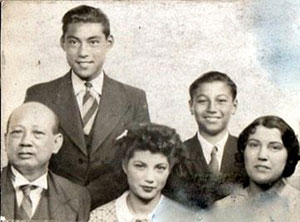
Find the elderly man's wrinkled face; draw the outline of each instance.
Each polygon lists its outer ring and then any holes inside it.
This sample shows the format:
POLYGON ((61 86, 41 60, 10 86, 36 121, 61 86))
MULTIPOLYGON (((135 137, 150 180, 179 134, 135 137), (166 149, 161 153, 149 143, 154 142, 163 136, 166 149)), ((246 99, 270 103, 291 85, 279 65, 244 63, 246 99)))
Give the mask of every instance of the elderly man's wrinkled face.
POLYGON ((244 153, 245 165, 247 173, 251 181, 255 182, 257 184, 265 184, 272 183, 280 179, 286 164, 288 155, 287 150, 284 146, 281 137, 281 133, 279 129, 275 128, 267 128, 263 126, 257 126, 256 131, 249 136, 246 147, 244 153))
POLYGON ((8 129, 6 136, 6 148, 9 163, 22 173, 24 171, 39 171, 44 172, 47 168, 49 159, 53 153, 57 153, 62 144, 62 134, 53 134, 53 129, 55 122, 54 113, 45 106, 38 103, 26 103, 13 112, 10 119, 8 129))

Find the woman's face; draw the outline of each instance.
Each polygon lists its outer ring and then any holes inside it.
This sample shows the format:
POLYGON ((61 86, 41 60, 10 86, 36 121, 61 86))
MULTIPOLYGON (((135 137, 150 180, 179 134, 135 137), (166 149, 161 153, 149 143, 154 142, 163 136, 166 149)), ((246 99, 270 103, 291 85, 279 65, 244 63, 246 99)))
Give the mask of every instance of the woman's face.
POLYGON ((275 128, 267 128, 263 126, 257 126, 254 134, 250 134, 244 153, 245 165, 247 173, 251 181, 255 182, 257 184, 266 184, 274 182, 280 178, 285 167, 287 160, 288 155, 287 150, 284 146, 281 137, 281 133, 279 129, 275 128))
POLYGON ((146 200, 151 200, 159 196, 166 183, 170 170, 168 161, 166 156, 162 154, 158 153, 154 154, 149 151, 136 151, 131 159, 129 160, 127 165, 123 165, 123 169, 127 175, 130 193, 141 199, 146 200))

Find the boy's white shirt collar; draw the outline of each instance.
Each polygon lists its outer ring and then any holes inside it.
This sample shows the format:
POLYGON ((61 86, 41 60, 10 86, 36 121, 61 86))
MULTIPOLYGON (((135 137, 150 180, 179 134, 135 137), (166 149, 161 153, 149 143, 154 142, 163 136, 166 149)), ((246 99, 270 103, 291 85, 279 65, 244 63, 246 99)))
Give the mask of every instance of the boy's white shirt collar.
POLYGON ((225 135, 222 138, 222 139, 215 144, 212 144, 208 141, 201 135, 199 131, 198 130, 197 135, 198 141, 200 142, 203 152, 204 156, 208 165, 211 159, 211 153, 214 146, 215 146, 218 148, 217 157, 219 164, 219 171, 221 168, 222 160, 225 147, 227 141, 229 136, 229 132, 227 131, 225 135))
MULTIPOLYGON (((134 222, 135 220, 134 216, 132 215, 128 207, 127 202, 127 198, 129 194, 129 191, 126 191, 117 199, 115 204, 116 208, 116 212, 117 216, 119 222, 134 222)), ((155 212, 156 210, 159 206, 164 198, 164 195, 161 194, 161 197, 158 203, 152 211, 147 217, 148 221, 152 221, 155 215, 155 212)))
MULTIPOLYGON (((86 88, 84 84, 86 81, 83 80, 76 75, 72 69, 71 74, 71 78, 74 91, 74 92, 76 96, 81 92, 86 90, 86 88)), ((102 70, 99 76, 98 76, 94 79, 89 82, 91 82, 93 86, 93 90, 100 95, 102 94, 103 83, 104 75, 104 71, 102 70)))

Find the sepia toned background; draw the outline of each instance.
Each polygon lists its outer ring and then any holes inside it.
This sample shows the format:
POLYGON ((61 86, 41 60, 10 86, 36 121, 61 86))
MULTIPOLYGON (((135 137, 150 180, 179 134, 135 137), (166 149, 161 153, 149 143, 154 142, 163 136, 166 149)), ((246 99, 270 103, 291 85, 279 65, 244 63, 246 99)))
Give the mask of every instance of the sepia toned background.
MULTIPOLYGON (((23 102, 26 89, 33 84, 48 81, 63 75, 69 70, 64 53, 59 44, 61 34, 61 19, 64 13, 73 7, 83 4, 99 7, 106 13, 110 20, 112 33, 116 42, 107 57, 104 69, 110 76, 123 82, 144 89, 147 93, 150 115, 153 122, 164 124, 176 128, 183 140, 193 136, 197 130, 195 122, 189 111, 188 104, 188 86, 204 72, 215 70, 227 73, 238 85, 238 110, 230 122, 230 132, 236 136, 246 125, 259 116, 272 114, 282 116, 299 135, 300 119, 300 0, 225 0, 173 1, 169 0, 147 1, 124 1, 3 1, 2 6, 1 72, 1 167, 6 165, 3 137, 8 116, 12 110, 23 102)), ((294 176, 299 181, 300 176, 298 163, 298 170, 294 176)))

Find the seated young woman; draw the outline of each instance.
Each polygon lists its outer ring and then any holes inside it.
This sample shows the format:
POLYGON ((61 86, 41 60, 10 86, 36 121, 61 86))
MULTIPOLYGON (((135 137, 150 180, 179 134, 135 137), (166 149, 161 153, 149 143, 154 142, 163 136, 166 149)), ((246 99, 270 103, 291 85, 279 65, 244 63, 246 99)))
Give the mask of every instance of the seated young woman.
POLYGON ((243 130, 238 139, 238 148, 240 156, 240 160, 244 163, 247 174, 246 187, 242 189, 237 190, 229 196, 221 200, 216 202, 211 212, 215 219, 214 221, 275 221, 300 221, 300 191, 292 187, 286 182, 286 178, 292 175, 298 162, 299 144, 293 130, 285 121, 278 117, 274 116, 264 116, 255 120, 247 127, 243 130))
POLYGON ((158 222, 173 221, 171 222, 196 221, 201 220, 201 216, 161 194, 161 192, 165 185, 171 170, 175 163, 179 161, 182 156, 183 149, 181 140, 175 130, 165 126, 154 124, 147 124, 133 127, 127 131, 127 135, 120 139, 118 142, 122 160, 122 167, 127 177, 129 189, 118 198, 92 211, 90 217, 90 221, 100 221, 137 222, 148 222, 153 221, 158 222))

